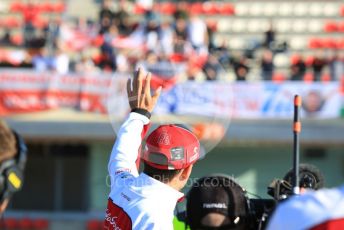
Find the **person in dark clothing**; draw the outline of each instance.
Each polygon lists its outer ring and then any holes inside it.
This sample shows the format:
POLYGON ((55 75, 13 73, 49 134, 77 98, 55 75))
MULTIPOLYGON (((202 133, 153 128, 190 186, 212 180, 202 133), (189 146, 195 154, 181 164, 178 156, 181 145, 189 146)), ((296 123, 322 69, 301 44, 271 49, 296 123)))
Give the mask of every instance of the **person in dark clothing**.
POLYGON ((273 56, 272 52, 270 50, 266 50, 263 54, 263 56, 261 62, 261 67, 262 75, 263 79, 268 81, 272 80, 273 70, 274 72, 273 56))
POLYGON ((216 56, 212 55, 209 55, 207 61, 203 67, 203 70, 205 74, 206 78, 206 80, 210 81, 211 80, 217 80, 218 78, 219 72, 221 67, 218 61, 216 56))
POLYGON ((246 78, 249 71, 249 66, 247 64, 247 59, 243 56, 242 55, 238 61, 234 61, 233 65, 235 74, 236 76, 236 80, 239 81, 244 81, 248 80, 246 78))
POLYGON ((313 61, 312 63, 312 67, 314 74, 314 80, 316 81, 320 81, 323 69, 327 63, 325 58, 321 55, 320 54, 315 56, 313 61))
POLYGON ((99 33, 102 34, 107 33, 112 23, 113 17, 114 19, 114 14, 110 7, 111 5, 111 0, 104 0, 103 3, 102 7, 99 13, 99 22, 101 27, 99 33))
POLYGON ((304 61, 303 57, 299 57, 295 59, 294 63, 292 63, 291 68, 291 78, 289 78, 293 81, 302 81, 306 72, 306 65, 304 61))
POLYGON ((263 45, 263 46, 271 50, 272 48, 272 44, 275 40, 275 32, 271 23, 270 26, 268 30, 264 33, 265 35, 265 39, 263 45))

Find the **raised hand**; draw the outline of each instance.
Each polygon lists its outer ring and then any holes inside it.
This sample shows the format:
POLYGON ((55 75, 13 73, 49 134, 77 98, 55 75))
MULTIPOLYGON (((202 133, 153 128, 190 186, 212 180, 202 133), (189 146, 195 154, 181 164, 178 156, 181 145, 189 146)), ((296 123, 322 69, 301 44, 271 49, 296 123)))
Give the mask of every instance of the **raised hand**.
POLYGON ((155 91, 153 95, 151 95, 150 80, 151 82, 151 74, 149 73, 145 75, 141 68, 138 69, 138 70, 134 72, 134 76, 133 79, 129 78, 127 82, 127 90, 129 102, 131 109, 140 108, 140 109, 144 109, 150 112, 152 112, 160 95, 161 91, 161 87, 160 87, 155 91))

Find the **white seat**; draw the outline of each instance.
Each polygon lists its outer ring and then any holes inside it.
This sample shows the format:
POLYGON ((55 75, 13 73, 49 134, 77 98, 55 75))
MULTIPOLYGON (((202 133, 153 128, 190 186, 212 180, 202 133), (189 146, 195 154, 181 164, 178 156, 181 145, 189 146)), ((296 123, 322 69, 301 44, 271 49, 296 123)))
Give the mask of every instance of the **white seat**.
POLYGON ((299 3, 295 4, 293 8, 294 8, 293 13, 294 15, 299 16, 306 16, 308 13, 308 8, 309 4, 307 3, 299 3))
POLYGON ((279 7, 275 10, 277 10, 279 15, 283 16, 287 16, 291 15, 293 11, 293 7, 291 3, 288 3, 287 2, 279 4, 279 7))
POLYGON ((277 5, 273 3, 266 3, 263 8, 264 15, 267 16, 272 16, 276 14, 276 9, 278 9, 278 5, 277 5))
POLYGON ((318 20, 310 20, 308 23, 308 31, 312 33, 318 33, 323 31, 323 22, 322 22, 318 20))
POLYGON ((249 5, 245 3, 239 3, 235 4, 235 15, 241 16, 245 16, 249 14, 249 5))
POLYGON ((254 3, 252 4, 251 5, 249 10, 249 14, 253 16, 259 16, 263 14, 263 5, 260 3, 254 3))
POLYGON ((299 37, 294 37, 290 39, 289 44, 291 49, 294 50, 301 50, 307 48, 307 40, 305 38, 299 37))
POLYGON ((245 41, 243 39, 239 38, 234 38, 229 40, 229 45, 230 49, 232 49, 241 50, 245 48, 245 41))
POLYGON ((218 32, 228 32, 230 29, 230 24, 228 19, 220 19, 217 25, 217 28, 218 32))
POLYGON ((274 55, 273 64, 276 66, 274 67, 281 68, 286 67, 290 65, 290 61, 288 56, 285 54, 281 53, 274 55))
POLYGON ((282 33, 286 33, 291 31, 291 25, 292 27, 291 20, 285 19, 281 19, 283 20, 278 20, 275 24, 274 28, 278 31, 276 32, 282 33))
POLYGON ((323 7, 322 3, 316 2, 315 3, 311 3, 309 7, 309 14, 312 16, 321 16, 323 12, 323 7))
POLYGON ((293 21, 292 26, 293 31, 299 33, 301 33, 307 31, 307 25, 305 21, 305 20, 300 19, 298 20, 293 21))
POLYGON ((339 8, 338 5, 337 5, 333 3, 326 3, 323 8, 323 14, 328 17, 335 16, 337 16, 339 11, 338 8, 339 8))
POLYGON ((246 30, 246 25, 245 21, 238 19, 234 20, 233 21, 231 24, 231 28, 233 32, 242 32, 246 30))
POLYGON ((263 25, 265 21, 261 20, 250 20, 247 24, 247 28, 248 32, 255 33, 260 32, 264 32, 265 30, 264 25, 263 25))

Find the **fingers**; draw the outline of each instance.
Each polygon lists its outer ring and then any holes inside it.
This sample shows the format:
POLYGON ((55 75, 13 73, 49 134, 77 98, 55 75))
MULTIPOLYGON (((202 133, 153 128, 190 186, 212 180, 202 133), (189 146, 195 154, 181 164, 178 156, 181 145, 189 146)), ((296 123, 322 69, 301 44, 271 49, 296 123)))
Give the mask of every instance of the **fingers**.
POLYGON ((151 90, 150 86, 151 78, 151 73, 148 73, 146 77, 145 82, 144 92, 145 96, 149 99, 151 98, 151 93, 150 89, 151 90))
POLYGON ((139 68, 138 71, 137 75, 136 75, 134 80, 136 83, 136 87, 138 88, 134 89, 137 94, 136 96, 140 97, 142 93, 142 89, 144 74, 141 68, 139 68))
POLYGON ((155 105, 160 95, 162 90, 162 86, 161 86, 154 92, 154 96, 153 94, 152 98, 154 105, 155 105))
POLYGON ((132 95, 131 82, 132 82, 130 77, 127 81, 127 91, 128 97, 131 97, 132 95))

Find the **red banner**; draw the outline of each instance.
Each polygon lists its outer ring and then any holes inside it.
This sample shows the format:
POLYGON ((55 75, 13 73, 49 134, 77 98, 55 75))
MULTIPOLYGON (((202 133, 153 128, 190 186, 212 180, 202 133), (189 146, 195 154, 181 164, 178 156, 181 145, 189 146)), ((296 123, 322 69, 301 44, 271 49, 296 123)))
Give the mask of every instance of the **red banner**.
POLYGON ((87 112, 95 112, 106 113, 107 109, 106 104, 108 91, 111 81, 114 76, 110 75, 84 76, 74 75, 64 76, 44 74, 39 74, 32 72, 1 71, 0 76, 0 115, 4 116, 15 113, 31 112, 54 109, 65 107, 87 112))

